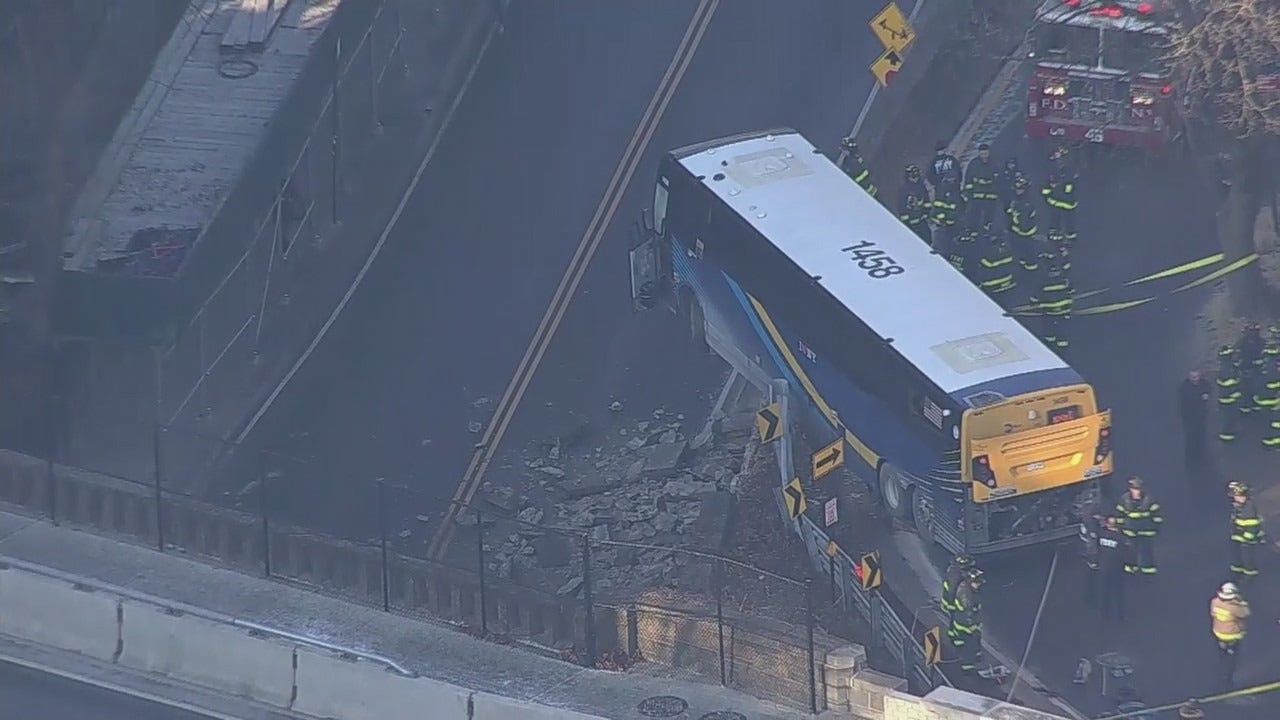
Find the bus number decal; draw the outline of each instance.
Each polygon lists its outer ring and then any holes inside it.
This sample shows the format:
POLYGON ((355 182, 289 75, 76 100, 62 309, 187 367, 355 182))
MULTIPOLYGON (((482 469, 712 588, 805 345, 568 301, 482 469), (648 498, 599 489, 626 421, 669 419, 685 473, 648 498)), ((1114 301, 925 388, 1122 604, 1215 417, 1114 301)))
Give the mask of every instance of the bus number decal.
POLYGON ((842 252, 850 253, 850 258, 873 279, 883 279, 894 275, 903 274, 906 270, 883 251, 875 247, 874 243, 864 240, 855 245, 842 248, 842 252))

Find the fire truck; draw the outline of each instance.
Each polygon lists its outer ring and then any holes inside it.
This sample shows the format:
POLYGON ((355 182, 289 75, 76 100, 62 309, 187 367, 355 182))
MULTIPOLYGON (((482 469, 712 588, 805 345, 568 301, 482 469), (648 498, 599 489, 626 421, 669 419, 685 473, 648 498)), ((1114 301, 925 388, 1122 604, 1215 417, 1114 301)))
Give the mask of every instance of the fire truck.
POLYGON ((1170 72, 1163 59, 1168 37, 1169 12, 1161 1, 1113 0, 1044 0, 1036 15, 1033 58, 1036 64, 1029 88, 1025 133, 1032 138, 1091 143, 1158 150, 1170 143, 1181 130, 1179 103, 1170 72))

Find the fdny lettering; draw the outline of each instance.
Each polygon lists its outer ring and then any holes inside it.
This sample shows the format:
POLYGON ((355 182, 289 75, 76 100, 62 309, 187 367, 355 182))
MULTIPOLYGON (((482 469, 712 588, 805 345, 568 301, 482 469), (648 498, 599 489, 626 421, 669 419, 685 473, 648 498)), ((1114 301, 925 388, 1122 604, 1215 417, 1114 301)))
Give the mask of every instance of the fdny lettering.
POLYGON ((1113 548, 1118 548, 1118 543, 1116 540, 1108 538, 1099 538, 1099 544, 1104 547, 1113 548))
POLYGON ((1152 107, 1138 106, 1131 106, 1131 117, 1134 119, 1146 119, 1152 117, 1154 113, 1152 107))
POLYGON ((873 279, 883 279, 891 276, 905 273, 905 269, 872 242, 864 240, 855 245, 842 248, 842 252, 849 253, 851 261, 855 263, 873 279))
POLYGON ((801 340, 797 340, 798 351, 803 355, 811 362, 816 362, 816 353, 801 340))
POLYGON ((1063 111, 1068 108, 1067 101, 1060 98, 1042 98, 1041 102, 1041 106, 1046 109, 1052 111, 1063 111))

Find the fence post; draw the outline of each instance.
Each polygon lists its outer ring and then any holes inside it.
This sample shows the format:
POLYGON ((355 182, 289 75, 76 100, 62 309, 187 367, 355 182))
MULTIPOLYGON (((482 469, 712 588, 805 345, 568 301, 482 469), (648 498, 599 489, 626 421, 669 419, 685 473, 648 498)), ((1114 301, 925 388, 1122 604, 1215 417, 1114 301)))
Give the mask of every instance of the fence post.
POLYGON ((341 164, 340 135, 341 130, 339 110, 340 106, 339 97, 342 50, 342 39, 340 35, 335 40, 334 63, 331 96, 332 96, 331 149, 332 170, 331 177, 331 223, 336 225, 340 222, 339 200, 341 164))
POLYGON ((380 542, 380 569, 383 610, 389 613, 390 605, 387 528, 386 497, 385 478, 379 477, 376 481, 376 500, 380 542))
POLYGON ((479 584, 480 624, 482 635, 487 637, 487 603, 486 580, 486 554, 484 548, 483 512, 478 508, 475 510, 477 534, 477 553, 479 584))
POLYGON ((582 538, 583 570, 583 595, 585 606, 585 639, 586 667, 596 667, 596 631, 594 619, 594 609, 593 588, 590 536, 585 533, 582 538))
POLYGON ((158 418, 153 423, 153 479, 157 538, 157 548, 163 553, 165 549, 162 492, 162 476, 161 446, 163 429, 158 418))
POLYGON ((874 647, 885 647, 885 642, 883 634, 883 608, 878 593, 868 592, 869 615, 870 615, 869 621, 872 637, 872 643, 874 647))
POLYGON ((835 555, 829 555, 829 566, 828 570, 830 587, 831 601, 834 606, 838 599, 837 592, 836 569, 835 555))
POLYGON ((726 658, 724 628, 723 603, 723 589, 725 582, 725 569, 723 559, 718 564, 718 581, 716 585, 716 614, 720 675, 722 686, 727 686, 726 658))
POLYGON ((261 525, 264 556, 264 575, 268 578, 272 577, 271 560, 271 545, 269 501, 269 481, 270 476, 265 459, 266 451, 259 451, 259 496, 261 516, 261 525))
POLYGON ((808 674, 811 713, 815 715, 818 713, 815 646, 815 617, 812 578, 805 578, 804 587, 806 607, 808 674))

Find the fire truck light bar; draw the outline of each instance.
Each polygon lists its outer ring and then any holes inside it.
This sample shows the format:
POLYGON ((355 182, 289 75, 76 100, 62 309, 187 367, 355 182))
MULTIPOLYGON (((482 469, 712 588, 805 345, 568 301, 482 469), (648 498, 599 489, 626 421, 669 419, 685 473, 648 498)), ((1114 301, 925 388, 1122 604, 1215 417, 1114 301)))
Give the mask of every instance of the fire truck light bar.
MULTIPOLYGON (((1123 17, 1125 13, 1123 7, 1118 5, 1109 5, 1089 10, 1089 14, 1096 16, 1118 19, 1123 17)), ((1155 13, 1155 4, 1150 2, 1141 2, 1132 7, 1138 15, 1151 15, 1155 13)), ((1063 0, 1065 5, 1070 8, 1080 8, 1082 4, 1082 0, 1063 0)))

